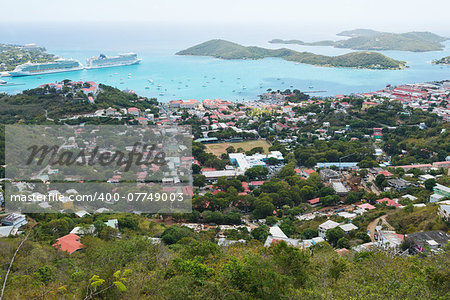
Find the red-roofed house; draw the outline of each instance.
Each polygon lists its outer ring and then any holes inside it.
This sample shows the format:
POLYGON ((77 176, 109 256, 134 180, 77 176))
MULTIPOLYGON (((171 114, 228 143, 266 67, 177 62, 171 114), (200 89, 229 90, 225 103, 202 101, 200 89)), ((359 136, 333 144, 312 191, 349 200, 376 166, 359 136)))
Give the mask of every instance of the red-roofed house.
POLYGON ((76 251, 81 249, 85 247, 80 241, 80 236, 79 236, 75 234, 71 233, 69 234, 64 236, 60 238, 58 238, 56 243, 52 245, 54 247, 61 250, 70 253, 68 254, 72 254, 76 251))
POLYGON ((242 182, 242 187, 244 188, 244 192, 247 193, 251 192, 250 191, 249 187, 247 182, 242 182))
POLYGON ((132 107, 128 108, 128 114, 135 115, 135 116, 139 116, 140 113, 140 109, 139 109, 135 107, 132 107))
POLYGON ((308 203, 314 207, 318 206, 319 204, 320 206, 320 198, 318 197, 319 198, 315 198, 307 201, 308 203))
POLYGON ((385 171, 381 171, 377 174, 381 174, 385 176, 385 177, 389 177, 393 176, 393 174, 389 172, 384 170, 385 171))
POLYGON ((372 210, 376 208, 376 207, 368 203, 364 203, 364 204, 359 205, 356 207, 368 210, 372 210))
POLYGON ((315 172, 313 169, 306 169, 308 170, 303 170, 301 174, 303 177, 308 178, 311 174, 315 172))
POLYGON ((396 207, 400 207, 401 205, 396 202, 395 201, 388 198, 385 198, 377 200, 378 203, 381 204, 385 203, 386 205, 387 206, 394 207, 392 206, 396 207))
POLYGON ((362 110, 366 110, 371 107, 378 105, 378 103, 374 102, 363 102, 362 106, 362 110))

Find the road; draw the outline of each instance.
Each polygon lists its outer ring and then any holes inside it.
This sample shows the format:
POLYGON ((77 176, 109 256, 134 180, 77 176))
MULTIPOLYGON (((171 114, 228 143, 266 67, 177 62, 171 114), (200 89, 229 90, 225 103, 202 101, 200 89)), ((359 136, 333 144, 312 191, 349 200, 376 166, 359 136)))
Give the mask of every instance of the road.
POLYGON ((388 229, 389 230, 396 230, 386 221, 386 217, 389 215, 384 215, 382 216, 377 218, 368 225, 367 229, 370 233, 370 237, 372 242, 374 242, 376 241, 374 237, 375 229, 380 219, 382 221, 382 225, 385 225, 388 229))

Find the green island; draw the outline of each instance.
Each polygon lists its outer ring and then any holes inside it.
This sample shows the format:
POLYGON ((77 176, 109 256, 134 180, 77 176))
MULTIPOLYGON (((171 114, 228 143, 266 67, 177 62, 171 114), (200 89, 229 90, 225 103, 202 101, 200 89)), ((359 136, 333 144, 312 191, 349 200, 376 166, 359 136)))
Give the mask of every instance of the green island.
POLYGON ((441 64, 450 65, 450 56, 446 56, 448 57, 444 57, 440 59, 436 60, 433 61, 433 64, 441 64))
POLYGON ((437 51, 443 50, 445 46, 441 43, 448 39, 430 32, 418 32, 396 33, 381 32, 368 29, 356 29, 354 30, 344 31, 336 35, 341 36, 350 37, 349 39, 341 40, 335 42, 330 40, 314 42, 305 42, 298 40, 290 40, 274 39, 268 42, 270 43, 279 44, 294 44, 310 46, 333 46, 337 48, 344 48, 356 50, 395 50, 416 52, 437 51))
POLYGON ((53 54, 46 53, 46 49, 42 47, 38 47, 35 45, 24 45, 26 46, 18 45, 0 44, 0 71, 9 71, 14 70, 15 67, 21 64, 29 62, 36 63, 42 63, 52 61, 56 58, 53 54))
POLYGON ((253 46, 246 47, 232 42, 219 39, 211 40, 181 51, 177 52, 176 55, 208 56, 223 59, 261 59, 271 57, 278 57, 290 61, 318 66, 333 67, 342 67, 372 69, 399 69, 404 68, 406 63, 402 61, 395 60, 379 53, 373 52, 358 52, 350 53, 338 56, 328 56, 320 55, 309 52, 299 52, 289 49, 284 48, 278 49, 269 49, 253 46))

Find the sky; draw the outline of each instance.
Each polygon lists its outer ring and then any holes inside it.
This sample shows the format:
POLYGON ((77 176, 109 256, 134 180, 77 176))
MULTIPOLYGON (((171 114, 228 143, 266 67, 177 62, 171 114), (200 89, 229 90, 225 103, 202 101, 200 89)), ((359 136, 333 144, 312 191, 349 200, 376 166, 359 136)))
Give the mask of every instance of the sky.
POLYGON ((364 28, 394 32, 417 31, 432 31, 436 33, 450 36, 450 19, 448 15, 450 10, 450 1, 446 0, 329 0, 176 0, 82 0, 71 1, 51 0, 17 0, 11 1, 1 0, 2 15, 0 22, 4 26, 13 22, 114 22, 146 22, 164 24, 213 24, 236 26, 245 25, 260 26, 265 29, 270 26, 279 27, 287 27, 291 30, 315 31, 319 32, 333 30, 333 32, 349 29, 364 28))

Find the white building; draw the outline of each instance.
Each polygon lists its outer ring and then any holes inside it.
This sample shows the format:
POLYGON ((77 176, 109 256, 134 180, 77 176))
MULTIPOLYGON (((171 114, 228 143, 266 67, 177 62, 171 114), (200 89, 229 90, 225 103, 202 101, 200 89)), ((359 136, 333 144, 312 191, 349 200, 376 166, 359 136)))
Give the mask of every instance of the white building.
POLYGON ((339 226, 339 223, 335 222, 331 220, 327 220, 327 221, 319 225, 318 229, 319 233, 319 236, 323 238, 326 238, 326 232, 330 229, 331 229, 335 228, 339 226))

